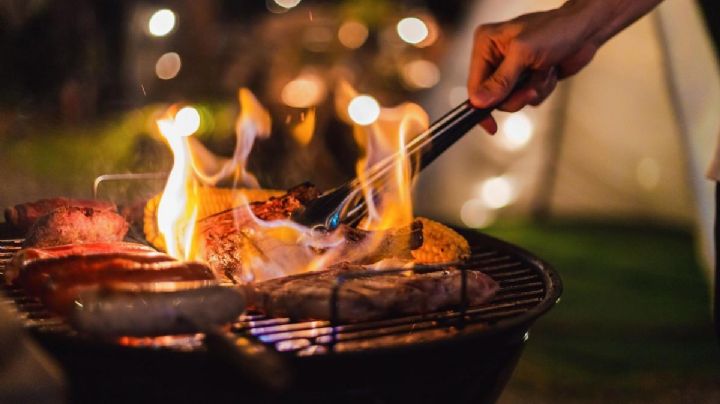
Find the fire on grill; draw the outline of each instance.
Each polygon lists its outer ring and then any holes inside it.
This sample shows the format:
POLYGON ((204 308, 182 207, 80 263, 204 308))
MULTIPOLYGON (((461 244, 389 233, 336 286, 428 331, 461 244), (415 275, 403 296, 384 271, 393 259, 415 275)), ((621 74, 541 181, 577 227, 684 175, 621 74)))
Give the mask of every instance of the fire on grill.
MULTIPOLYGON (((454 230, 438 222, 413 215, 409 194, 416 163, 404 147, 427 126, 427 118, 416 104, 381 109, 377 122, 354 129, 364 155, 356 167, 365 216, 359 221, 346 221, 331 229, 307 227, 292 219, 294 214, 318 199, 322 192, 307 182, 284 191, 263 189, 244 165, 254 139, 270 135, 268 114, 248 90, 241 90, 236 152, 231 159, 217 158, 193 137, 178 107, 171 107, 157 122, 175 157, 164 191, 146 201, 142 215, 132 215, 110 203, 59 198, 17 205, 8 209, 5 216, 21 238, 0 241, 0 264, 7 292, 40 340, 57 349, 58 356, 81 385, 98 385, 86 390, 89 403, 110 395, 131 399, 162 391, 161 397, 202 400, 229 388, 229 403, 237 400, 238 383, 249 389, 287 391, 289 401, 305 402, 320 395, 331 402, 352 392, 366 391, 369 397, 385 397, 387 402, 459 400, 464 388, 479 378, 499 381, 482 384, 476 394, 491 400, 508 379, 533 320, 550 308, 561 291, 558 278, 540 261, 520 250, 479 233, 454 230), (221 364, 208 367, 210 375, 196 388, 197 365, 214 358, 221 364), (101 344, 103 359, 117 376, 100 376, 94 344, 101 344), (154 360, 160 370, 150 375, 137 371, 137 360, 154 360), (137 391, 149 379, 173 387, 137 391), (158 352, 181 354, 174 359, 153 354, 158 352), (143 237, 127 233, 129 228, 142 229, 143 237), (386 168, 380 177, 373 168, 380 164, 386 168), (408 375, 407 382, 397 381, 397 375, 408 375)), ((339 112, 346 108, 353 89, 339 89, 339 112)), ((263 401, 252 395, 247 401, 263 401)))
MULTIPOLYGON (((471 252, 467 240, 439 222, 413 216, 410 195, 413 167, 405 145, 428 125, 426 114, 414 103, 392 108, 382 108, 377 123, 355 126, 355 137, 365 154, 356 166, 367 214, 359 224, 343 224, 332 230, 305 227, 291 220, 291 215, 319 196, 320 191, 310 184, 299 185, 284 192, 260 189, 257 179, 244 167, 255 139, 270 136, 270 115, 246 88, 239 91, 241 112, 236 124, 237 146, 232 159, 217 158, 192 136, 194 130, 183 122, 182 111, 173 106, 156 123, 173 152, 175 162, 162 194, 147 202, 143 224, 146 239, 164 254, 140 244, 122 242, 130 226, 111 203, 59 198, 18 205, 6 210, 7 221, 25 233, 25 242, 5 271, 5 281, 22 287, 24 291, 39 298, 47 308, 67 318, 80 330, 102 335, 158 335, 204 330, 202 325, 229 323, 247 308, 274 317, 357 322, 428 313, 465 304, 477 306, 491 299, 499 285, 484 273, 458 269, 471 252), (381 162, 387 167, 383 176, 370 178, 370 169, 381 162), (215 187, 220 180, 230 180, 236 186, 232 189, 215 187)), ((337 94, 340 116, 356 93, 348 85, 340 85, 337 94)))

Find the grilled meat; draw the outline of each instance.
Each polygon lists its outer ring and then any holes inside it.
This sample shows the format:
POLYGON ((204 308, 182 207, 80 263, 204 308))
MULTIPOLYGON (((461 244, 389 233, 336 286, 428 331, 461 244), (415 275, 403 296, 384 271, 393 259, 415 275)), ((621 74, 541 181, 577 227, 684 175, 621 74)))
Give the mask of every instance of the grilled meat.
POLYGON ((288 219, 292 212, 318 196, 317 190, 307 183, 290 189, 284 196, 273 197, 263 202, 254 202, 248 206, 231 209, 208 217, 199 222, 200 244, 201 257, 217 274, 241 283, 268 279, 299 272, 332 246, 332 256, 328 256, 325 265, 345 261, 362 264, 371 263, 387 258, 412 259, 410 251, 422 245, 422 223, 416 222, 406 228, 382 232, 369 232, 342 226, 333 233, 313 235, 311 240, 299 240, 306 236, 290 226, 275 226, 266 222, 288 219))
MULTIPOLYGON (((283 234, 283 230, 262 228, 251 223, 237 228, 231 224, 232 218, 225 216, 226 223, 217 222, 221 218, 216 216, 212 222, 201 223, 201 247, 202 257, 218 276, 224 276, 236 282, 260 281, 303 271, 314 260, 324 254, 325 258, 324 265, 347 261, 358 264, 369 264, 388 258, 411 259, 410 251, 422 245, 422 223, 416 222, 404 228, 380 232, 369 232, 342 226, 331 234, 321 235, 305 244, 298 242, 296 234, 283 234), (327 252, 330 245, 334 248, 327 252)), ((285 229, 286 233, 293 231, 285 229)))
POLYGON ((315 186, 309 183, 304 183, 289 189, 285 195, 270 198, 266 201, 251 202, 250 206, 254 215, 258 218, 266 221, 273 220, 288 219, 292 212, 319 196, 319 192, 315 186))
POLYGON ((69 319, 76 329, 95 335, 110 336, 151 336, 197 332, 201 332, 206 325, 221 324, 235 320, 245 308, 245 297, 241 290, 219 286, 208 286, 168 292, 124 291, 116 291, 104 289, 93 289, 80 292, 76 299, 79 304, 75 305, 69 319))
POLYGON ((122 241, 129 228, 127 221, 121 216, 112 210, 99 210, 89 207, 62 206, 52 211, 36 220, 29 230, 23 247, 47 247, 56 245, 99 242, 113 242, 122 241))
POLYGON ((67 208, 71 207, 84 208, 90 208, 97 211, 116 211, 116 206, 110 202, 91 200, 83 200, 63 198, 54 198, 50 199, 42 199, 37 201, 20 204, 10 207, 5 210, 5 217, 7 222, 11 224, 14 228, 23 234, 27 232, 35 221, 54 210, 62 207, 67 208))
POLYGON ((29 248, 23 249, 17 252, 5 269, 4 278, 7 283, 13 283, 22 269, 31 263, 42 260, 72 256, 88 256, 124 254, 130 254, 143 257, 163 257, 167 260, 171 260, 172 258, 153 249, 144 245, 135 243, 117 242, 113 243, 101 243, 69 244, 57 246, 41 248, 29 248))
MULTIPOLYGON (((406 315, 426 313, 460 304, 461 295, 461 271, 455 268, 449 267, 442 271, 423 273, 408 272, 377 275, 346 280, 338 292, 337 309, 338 320, 345 322, 358 322, 384 318, 396 315, 406 315)), ((344 274, 351 275, 367 271, 364 267, 345 264, 333 266, 330 270, 314 272, 261 282, 253 286, 250 300, 251 305, 270 316, 287 316, 294 319, 329 319, 331 315, 331 293, 339 275, 344 274)), ((488 276, 478 271, 467 271, 467 296, 469 305, 478 305, 489 300, 498 289, 498 284, 488 276)))

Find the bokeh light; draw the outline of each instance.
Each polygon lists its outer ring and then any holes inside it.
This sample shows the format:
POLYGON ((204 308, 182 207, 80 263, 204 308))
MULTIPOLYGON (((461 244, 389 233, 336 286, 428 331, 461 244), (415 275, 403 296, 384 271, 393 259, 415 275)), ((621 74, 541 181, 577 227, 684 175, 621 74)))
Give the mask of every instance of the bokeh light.
POLYGON ((507 117, 501 124, 501 143, 507 150, 517 150, 527 145, 531 139, 533 134, 534 126, 529 117, 524 112, 517 112, 507 117))
POLYGON ((157 77, 164 80, 168 80, 172 79, 177 76, 181 68, 182 63, 179 55, 175 52, 170 52, 164 54, 160 57, 156 63, 155 70, 157 77))
POLYGON ((462 207, 460 212, 461 220, 467 227, 474 228, 483 228, 489 226, 495 221, 496 215, 495 211, 488 209, 483 200, 478 198, 474 198, 465 202, 462 207))
POLYGON ((333 30, 326 26, 311 26, 304 31, 302 39, 304 47, 314 52, 326 52, 334 39, 334 35, 333 30))
POLYGON ((372 96, 366 95, 358 95, 352 99, 348 106, 348 113, 352 121, 360 125, 369 125, 375 122, 378 118, 380 114, 380 107, 378 102, 372 96))
POLYGON ((417 89, 426 89, 434 86, 440 81, 440 70, 434 63, 427 60, 419 59, 410 62, 403 66, 401 73, 401 76, 403 80, 409 87, 417 89))
POLYGON ((151 35, 158 37, 162 37, 167 35, 174 29, 176 21, 175 13, 168 9, 162 9, 155 12, 150 18, 148 22, 148 30, 151 35))
POLYGON ((299 4, 301 0, 274 0, 275 4, 276 4, 281 7, 286 9, 290 9, 295 7, 299 4))
POLYGON ((350 49, 356 49, 360 47, 364 44, 368 37, 369 32, 367 26, 361 22, 354 20, 345 21, 339 28, 338 33, 338 39, 342 45, 350 49))
POLYGON ((495 177, 485 180, 480 187, 480 197, 487 207, 494 209, 500 209, 510 204, 514 198, 514 188, 512 182, 506 177, 502 176, 500 177, 495 177))
POLYGON ((399 21, 397 25, 397 32, 402 40, 410 44, 418 44, 425 40, 428 36, 429 32, 427 25, 421 20, 415 17, 407 17, 399 21))
POLYGON ((317 105, 324 99, 326 92, 326 87, 324 82, 317 74, 304 74, 287 83, 283 88, 281 92, 281 100, 288 106, 296 108, 306 108, 317 105))
POLYGON ((201 120, 200 115, 197 109, 191 106, 186 106, 178 111, 175 116, 175 127, 176 133, 180 136, 189 136, 196 132, 200 127, 201 120))

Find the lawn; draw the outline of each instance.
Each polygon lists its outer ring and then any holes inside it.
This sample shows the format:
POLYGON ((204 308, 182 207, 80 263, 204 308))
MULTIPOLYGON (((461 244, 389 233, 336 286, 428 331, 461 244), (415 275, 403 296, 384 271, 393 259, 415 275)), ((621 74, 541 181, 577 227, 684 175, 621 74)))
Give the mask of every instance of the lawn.
POLYGON ((553 265, 561 275, 565 290, 561 302, 534 326, 525 352, 509 386, 501 399, 502 404, 526 402, 540 403, 651 402, 720 403, 720 346, 712 331, 708 285, 697 263, 691 233, 684 230, 641 225, 634 226, 567 222, 554 224, 529 224, 501 226, 488 230, 490 234, 525 247, 553 265))

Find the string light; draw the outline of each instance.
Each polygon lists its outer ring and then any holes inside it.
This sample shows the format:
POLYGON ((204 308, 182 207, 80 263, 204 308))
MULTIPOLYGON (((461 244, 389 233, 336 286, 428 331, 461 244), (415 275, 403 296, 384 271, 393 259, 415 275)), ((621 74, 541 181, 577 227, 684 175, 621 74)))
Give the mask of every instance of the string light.
POLYGON ((295 7, 299 4, 301 0, 274 0, 275 3, 279 6, 286 9, 290 9, 295 7))
POLYGON ((379 104, 372 96, 366 95, 358 95, 352 99, 348 106, 348 113, 352 121, 359 125, 369 125, 375 122, 379 118, 380 112, 380 108, 379 104))
POLYGON ((317 105, 325 96, 326 90, 325 85, 321 78, 314 74, 304 74, 286 84, 281 91, 281 100, 288 106, 296 108, 306 108, 317 105))
POLYGON ((514 197, 514 188, 512 183, 507 177, 494 177, 484 181, 480 187, 480 197, 487 207, 494 209, 500 209, 510 204, 514 197))
POLYGON ((175 13, 168 9, 160 9, 151 16, 148 22, 148 30, 151 35, 158 37, 162 37, 167 35, 174 29, 176 21, 175 13))
POLYGON ((437 66, 428 60, 419 59, 407 63, 402 69, 401 74, 404 82, 412 88, 421 89, 426 89, 434 86, 440 81, 440 72, 437 66))
POLYGON ((494 222, 496 215, 494 211, 489 209, 485 204, 482 199, 474 198, 464 202, 460 212, 461 219, 466 226, 472 228, 483 228, 488 226, 494 222))
POLYGON ((507 117, 503 122, 501 126, 502 131, 500 139, 504 147, 509 150, 517 150, 527 145, 533 135, 534 125, 528 116, 522 112, 517 112, 507 117))
POLYGON ((338 39, 342 45, 350 49, 356 49, 362 46, 367 39, 369 32, 367 27, 361 22, 354 20, 350 20, 343 23, 338 30, 338 39))
POLYGON ((178 111, 175 116, 175 127, 176 133, 180 136, 189 136, 196 132, 200 127, 200 115, 197 109, 191 106, 186 106, 178 111))
POLYGON ((157 77, 163 80, 168 80, 172 79, 177 76, 181 68, 182 64, 179 54, 172 52, 163 54, 156 62, 155 70, 157 77))
POLYGON ((407 17, 399 21, 397 25, 397 32, 401 39, 406 42, 413 45, 418 44, 425 40, 428 36, 429 32, 427 25, 421 20, 415 17, 407 17))

